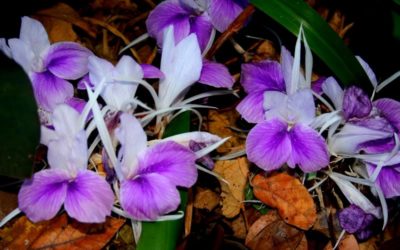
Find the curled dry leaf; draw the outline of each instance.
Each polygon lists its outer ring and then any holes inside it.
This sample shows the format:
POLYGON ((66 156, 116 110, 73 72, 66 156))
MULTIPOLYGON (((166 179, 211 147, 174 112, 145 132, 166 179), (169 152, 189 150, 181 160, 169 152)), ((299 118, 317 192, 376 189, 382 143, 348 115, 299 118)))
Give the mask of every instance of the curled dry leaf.
POLYGON ((4 228, 0 230, 0 249, 55 249, 59 250, 63 249, 67 250, 89 249, 93 250, 97 249, 101 249, 109 242, 126 220, 108 217, 105 223, 97 224, 85 224, 69 219, 65 213, 50 220, 37 223, 33 223, 24 216, 20 217, 10 228, 4 228))
POLYGON ((285 223, 278 215, 275 210, 270 212, 262 216, 256 221, 252 224, 247 235, 245 243, 250 249, 255 250, 271 249, 278 250, 290 249, 297 250, 304 250, 308 249, 307 242, 304 232, 285 223))
POLYGON ((233 160, 221 161, 217 161, 213 171, 217 173, 222 176, 225 180, 229 182, 229 185, 222 181, 220 181, 221 188, 222 190, 221 194, 222 202, 222 213, 225 217, 232 218, 239 214, 242 203, 244 199, 244 191, 247 181, 249 170, 249 163, 245 157, 241 157, 233 160))
POLYGON ((209 189, 203 189, 199 188, 196 193, 196 195, 194 201, 194 207, 200 209, 208 209, 206 210, 211 211, 219 204, 220 200, 220 197, 216 193, 209 189))
POLYGON ((253 179, 251 184, 253 187, 253 191, 255 196, 264 203, 273 208, 277 208, 280 216, 288 223, 304 230, 308 230, 314 223, 317 217, 315 203, 305 187, 301 183, 299 180, 285 173, 280 173, 267 178, 261 174, 256 175, 253 179))
POLYGON ((233 236, 239 239, 245 239, 247 235, 246 223, 244 217, 242 213, 241 214, 232 220, 230 224, 231 228, 233 232, 233 236))

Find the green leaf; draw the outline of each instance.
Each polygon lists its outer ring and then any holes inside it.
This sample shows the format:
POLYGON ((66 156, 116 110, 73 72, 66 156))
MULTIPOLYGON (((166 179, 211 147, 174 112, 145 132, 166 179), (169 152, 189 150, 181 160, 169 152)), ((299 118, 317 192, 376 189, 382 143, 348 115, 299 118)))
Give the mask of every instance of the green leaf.
MULTIPOLYGON (((183 228, 184 218, 178 220, 158 222, 142 222, 142 233, 139 241, 137 246, 137 250, 174 250, 181 234, 183 228)), ((167 127, 165 132, 164 137, 175 135, 181 133, 188 132, 190 129, 190 112, 184 112, 173 120, 167 127)), ((184 211, 186 207, 187 201, 187 191, 183 189, 180 192, 181 198, 181 202, 179 210, 184 211)))
POLYGON ((265 13, 294 34, 298 35, 300 24, 302 23, 307 40, 310 47, 313 51, 330 69, 341 82, 343 85, 358 84, 362 84, 368 87, 370 86, 369 79, 349 48, 344 44, 342 40, 330 27, 325 20, 302 0, 249 0, 253 5, 265 13))
POLYGON ((39 145, 40 127, 37 112, 37 108, 30 82, 23 70, 15 65, 0 68, 0 136, 1 140, 0 147, 0 175, 17 178, 24 178, 30 176, 33 171, 33 159, 35 148, 39 145))

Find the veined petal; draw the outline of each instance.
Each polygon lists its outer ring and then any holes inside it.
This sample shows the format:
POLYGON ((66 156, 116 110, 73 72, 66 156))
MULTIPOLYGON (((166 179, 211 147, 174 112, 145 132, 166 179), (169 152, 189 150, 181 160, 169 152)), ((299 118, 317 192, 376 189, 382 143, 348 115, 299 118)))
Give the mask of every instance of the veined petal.
POLYGON ((343 104, 343 111, 344 117, 347 121, 347 119, 356 118, 363 118, 369 115, 372 109, 372 104, 369 97, 366 94, 362 89, 355 86, 351 86, 344 91, 343 104))
POLYGON ((141 176, 153 173, 159 174, 167 178, 172 183, 177 186, 189 187, 193 185, 197 179, 197 170, 195 164, 196 156, 193 151, 179 144, 172 141, 163 141, 148 148, 145 153, 139 155, 139 166, 137 174, 141 176))
POLYGON ((167 0, 157 5, 150 13, 146 21, 146 25, 148 32, 150 36, 155 38, 160 46, 164 47, 164 44, 162 44, 163 38, 163 30, 170 25, 174 25, 174 36, 177 43, 189 34, 190 30, 190 15, 193 14, 181 6, 177 1, 171 0, 167 0))
POLYGON ((312 93, 309 89, 302 89, 289 96, 288 97, 287 105, 288 111, 288 115, 287 119, 290 121, 293 121, 297 123, 307 124, 307 125, 311 123, 315 117, 316 107, 315 109, 314 99, 312 93))
POLYGON ((334 105, 337 110, 341 110, 342 108, 344 95, 344 91, 333 77, 328 77, 322 85, 322 87, 323 93, 327 95, 334 105))
POLYGON ((20 39, 33 51, 34 55, 39 56, 50 46, 50 44, 47 33, 42 24, 38 21, 29 17, 25 16, 22 19, 20 33, 20 39))
POLYGON ((58 78, 48 71, 40 73, 32 73, 32 81, 35 97, 39 107, 51 112, 59 104, 63 103, 67 100, 72 97, 74 92, 72 84, 65 80, 58 78))
POLYGON ((138 159, 137 157, 140 152, 146 149, 147 145, 147 137, 141 125, 138 120, 134 117, 126 113, 122 113, 120 117, 120 126, 115 130, 115 134, 121 144, 121 147, 119 153, 119 158, 122 157, 121 166, 120 166, 126 178, 136 173, 138 165, 138 159))
POLYGON ((23 41, 19 39, 15 38, 11 39, 9 39, 8 42, 12 57, 24 70, 31 78, 32 67, 33 69, 32 64, 35 57, 35 55, 30 47, 23 41))
POLYGON ((248 134, 246 142, 246 150, 249 160, 264 170, 269 171, 280 168, 288 159, 292 150, 287 130, 288 126, 286 123, 274 118, 273 120, 257 124, 248 134))
POLYGON ((169 26, 165 33, 163 48, 161 62, 161 71, 165 74, 165 78, 161 79, 159 86, 160 108, 169 108, 185 90, 199 79, 202 66, 202 57, 198 42, 195 34, 192 34, 182 40, 175 47, 174 43, 173 32, 173 27, 169 26))
POLYGON ((77 43, 71 42, 57 42, 59 43, 52 44, 49 49, 44 60, 44 64, 47 69, 55 75, 60 78, 71 80, 75 80, 85 75, 88 71, 88 57, 92 55, 92 52, 88 49, 77 43))
POLYGON ((241 69, 242 72, 241 77, 241 83, 244 89, 248 93, 259 92, 263 92, 268 90, 285 92, 285 85, 283 77, 281 65, 277 62, 269 60, 255 63, 250 63, 242 64, 241 69))
POLYGON ((247 122, 254 123, 259 123, 265 120, 264 117, 264 109, 263 104, 264 96, 263 92, 258 92, 256 93, 251 93, 241 100, 241 102, 237 105, 236 109, 247 122))
POLYGON ((174 184, 165 177, 159 174, 153 174, 142 175, 130 180, 126 180, 121 183, 120 194, 120 200, 122 208, 135 219, 149 221, 157 219, 158 217, 175 210, 179 206, 180 200, 179 192, 174 184))
POLYGON ((197 37, 201 50, 203 52, 210 40, 213 28, 209 15, 207 15, 207 13, 200 14, 202 15, 192 17, 190 24, 190 33, 194 33, 198 36, 197 37))
POLYGON ((317 171, 329 165, 329 156, 326 143, 323 137, 319 135, 316 131, 307 126, 301 124, 297 124, 289 131, 289 136, 292 150, 288 161, 288 165, 293 168, 296 164, 305 172, 312 172, 317 171))
POLYGON ((199 81, 201 83, 215 87, 220 88, 230 88, 233 86, 234 80, 232 76, 230 74, 227 68, 222 64, 206 60, 204 60, 199 81))
POLYGON ((24 181, 18 195, 18 201, 19 207, 27 216, 31 221, 36 222, 44 220, 48 220, 54 217, 60 209, 65 199, 67 191, 67 187, 70 177, 67 171, 51 169, 49 170, 43 170, 33 175, 32 179, 24 181))
POLYGON ((75 179, 68 183, 67 195, 65 199, 64 207, 70 217, 74 218, 81 222, 88 223, 100 223, 105 221, 106 217, 110 215, 114 200, 114 195, 108 183, 100 176, 92 171, 84 170, 79 172, 75 179))
POLYGON ((211 18, 211 21, 216 29, 220 32, 224 32, 233 21, 241 12, 242 11, 244 6, 242 5, 240 1, 228 0, 212 0, 214 1, 210 1, 208 12, 211 18))
POLYGON ((161 70, 154 66, 150 64, 142 64, 140 65, 143 71, 143 78, 155 78, 159 79, 164 77, 164 73, 161 70))
POLYGON ((400 118, 398 114, 400 113, 400 102, 397 101, 392 99, 386 98, 381 98, 383 99, 376 100, 373 104, 379 111, 380 115, 381 115, 387 120, 388 120, 391 125, 399 131, 400 131, 400 118))
MULTIPOLYGON (((386 198, 391 198, 395 197, 400 196, 400 173, 393 168, 391 167, 386 167, 382 168, 375 182, 375 184, 379 186, 381 189, 383 193, 386 198)), ((375 169, 376 169, 376 165, 368 164, 366 164, 367 168, 368 174, 371 175, 373 174, 375 169)))
POLYGON ((357 126, 352 124, 346 123, 343 127, 339 133, 334 134, 329 142, 329 148, 332 153, 337 154, 351 155, 357 153, 359 149, 359 145, 366 142, 374 140, 382 139, 392 137, 392 133, 376 130, 371 129, 361 126, 357 126))

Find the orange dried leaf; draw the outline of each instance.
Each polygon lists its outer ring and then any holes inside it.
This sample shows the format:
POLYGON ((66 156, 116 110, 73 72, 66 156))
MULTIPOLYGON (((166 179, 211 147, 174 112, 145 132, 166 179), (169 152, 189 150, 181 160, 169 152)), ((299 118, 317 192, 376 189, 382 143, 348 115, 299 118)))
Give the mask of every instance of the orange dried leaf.
POLYGON ((250 249, 255 250, 271 249, 278 250, 290 249, 297 250, 304 250, 308 249, 308 244, 304 232, 298 229, 287 224, 279 217, 275 211, 272 211, 267 214, 262 216, 256 221, 252 225, 249 229, 246 239, 245 243, 250 249))
POLYGON ((24 216, 20 217, 11 227, 0 230, 0 249, 55 249, 59 250, 64 249, 72 250, 85 249, 102 249, 115 234, 126 220, 108 217, 105 223, 97 224, 84 224, 68 218, 65 213, 51 220, 38 223, 33 223, 24 216))
POLYGON ((298 179, 284 173, 280 173, 270 177, 265 177, 264 175, 260 174, 254 177, 252 181, 253 191, 255 196, 270 207, 277 208, 280 216, 288 223, 304 230, 308 230, 314 223, 317 217, 315 203, 305 187, 301 183, 298 179))
POLYGON ((209 211, 213 210, 219 203, 220 200, 218 194, 209 189, 199 189, 196 194, 194 201, 194 207, 200 209, 206 209, 209 211))
POLYGON ((232 218, 239 214, 242 203, 244 199, 244 191, 249 171, 248 161, 245 157, 241 157, 234 160, 221 161, 217 161, 214 168, 214 172, 215 172, 222 176, 225 180, 229 182, 229 185, 222 181, 220 181, 222 191, 221 195, 222 199, 222 213, 225 217, 232 218))

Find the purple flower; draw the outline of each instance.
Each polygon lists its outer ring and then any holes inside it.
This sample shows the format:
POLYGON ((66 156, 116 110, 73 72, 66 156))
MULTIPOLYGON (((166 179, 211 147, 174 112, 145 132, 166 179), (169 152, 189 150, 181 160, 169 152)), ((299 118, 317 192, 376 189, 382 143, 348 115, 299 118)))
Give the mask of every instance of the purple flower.
POLYGON ((343 110, 344 118, 347 120, 353 118, 361 118, 365 117, 369 115, 372 109, 372 103, 366 93, 361 89, 355 86, 350 87, 344 91, 343 106, 343 110))
MULTIPOLYGON (((380 187, 383 193, 386 198, 391 198, 395 197, 400 196, 400 163, 399 163, 392 165, 388 163, 381 169, 377 178, 375 182, 376 185, 380 187)), ((366 163, 366 168, 370 176, 373 174, 376 168, 376 164, 366 163)), ((395 160, 395 161, 399 162, 400 155, 398 155, 395 160)))
POLYGON ((247 0, 202 0, 198 1, 192 0, 168 0, 159 4, 150 14, 146 22, 148 33, 153 37, 157 39, 159 45, 161 45, 163 38, 163 30, 170 25, 174 25, 174 36, 177 43, 192 33, 195 33, 199 41, 201 50, 204 51, 212 38, 212 33, 214 28, 221 32, 227 29, 229 25, 240 13, 247 4, 247 0))
POLYGON ((131 115, 125 113, 120 116, 121 121, 120 126, 116 131, 116 135, 122 145, 118 155, 120 161, 118 167, 122 173, 120 192, 120 202, 123 209, 133 218, 137 220, 154 220, 165 214, 176 210, 180 202, 180 197, 176 186, 189 187, 193 185, 197 178, 197 171, 195 165, 196 156, 192 151, 181 145, 172 141, 163 141, 148 147, 146 135, 138 121, 131 115))
POLYGON ((350 206, 341 210, 338 214, 338 219, 341 226, 345 231, 351 234, 356 234, 357 238, 361 240, 365 240, 371 236, 372 236, 372 231, 370 227, 372 223, 375 219, 373 215, 365 212, 360 208, 356 205, 352 204, 350 206))
POLYGON ((0 49, 7 55, 18 63, 28 75, 31 81, 38 106, 46 112, 52 112, 56 105, 68 102, 73 96, 73 85, 66 80, 75 80, 81 77, 87 73, 87 61, 92 52, 77 43, 69 42, 60 42, 50 45, 48 36, 42 24, 36 20, 27 17, 23 17, 21 26, 20 37, 8 40, 8 46, 3 38, 0 43, 0 49))
POLYGON ((63 204, 68 215, 82 222, 93 223, 105 222, 106 216, 110 215, 113 204, 114 198, 113 192, 107 182, 101 177, 92 171, 87 170, 87 162, 88 158, 86 137, 86 133, 80 125, 81 118, 77 111, 65 104, 61 104, 55 108, 52 119, 54 124, 54 131, 44 127, 41 129, 46 131, 46 136, 42 137, 43 141, 48 147, 48 161, 51 169, 43 170, 34 174, 32 179, 25 181, 22 186, 18 195, 19 207, 28 217, 32 221, 37 222, 43 220, 48 220, 54 217, 60 209, 63 204))

